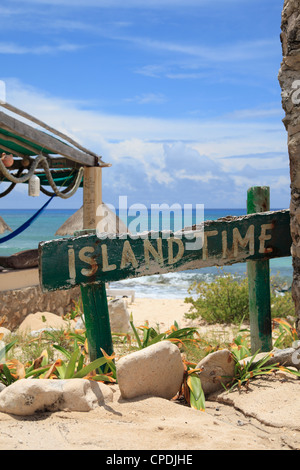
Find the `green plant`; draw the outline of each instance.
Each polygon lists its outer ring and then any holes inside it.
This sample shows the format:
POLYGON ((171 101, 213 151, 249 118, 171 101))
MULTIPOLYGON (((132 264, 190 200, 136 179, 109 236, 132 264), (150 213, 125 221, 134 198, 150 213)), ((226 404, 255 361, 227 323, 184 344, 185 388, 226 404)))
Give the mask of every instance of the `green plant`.
POLYGON ((185 360, 183 360, 184 368, 184 372, 183 379, 180 390, 174 399, 181 401, 183 399, 186 404, 197 410, 205 411, 205 396, 202 387, 200 378, 198 374, 202 370, 195 368, 196 363, 185 360))
POLYGON ((11 384, 17 380, 30 377, 37 378, 46 372, 47 372, 50 367, 48 363, 48 355, 46 349, 40 357, 31 362, 23 363, 16 359, 11 359, 1 364, 0 365, 0 382, 7 386, 11 384))
MULTIPOLYGON (((219 323, 230 323, 237 324, 243 319, 249 322, 249 300, 248 281, 247 277, 240 279, 232 274, 218 275, 212 282, 207 282, 193 283, 188 290, 189 293, 193 293, 193 296, 187 297, 184 302, 191 304, 190 311, 185 314, 186 318, 194 319, 200 317, 210 324, 219 323)), ((285 282, 278 277, 272 276, 270 282, 271 306, 271 313, 273 318, 286 318, 291 316, 295 316, 295 308, 291 293, 285 282)))
POLYGON ((192 327, 182 328, 180 330, 176 321, 174 323, 170 328, 170 329, 162 333, 151 327, 150 328, 147 321, 144 325, 136 328, 133 322, 133 318, 131 313, 130 319, 130 323, 139 349, 143 349, 160 341, 167 340, 176 343, 181 346, 188 342, 195 344, 198 342, 193 336, 198 334, 197 328, 192 327), (142 330, 143 334, 141 338, 138 332, 137 329, 142 330))
POLYGON ((293 342, 298 340, 299 339, 298 334, 295 328, 296 327, 291 326, 287 320, 280 318, 273 318, 273 333, 275 329, 275 325, 277 325, 279 330, 279 334, 275 340, 273 347, 275 347, 281 349, 285 347, 290 347, 293 343, 293 342))
POLYGON ((185 314, 186 318, 194 319, 200 317, 207 321, 209 324, 218 323, 239 323, 243 317, 246 320, 249 314, 248 284, 247 279, 238 280, 230 274, 217 276, 213 282, 207 282, 193 283, 189 289, 189 293, 195 291, 197 298, 187 297, 184 302, 191 304, 190 313, 185 314))
POLYGON ((67 313, 64 317, 65 320, 73 320, 79 317, 83 320, 83 308, 82 301, 81 297, 77 300, 72 299, 73 305, 70 313, 67 313))
POLYGON ((240 389, 243 385, 248 387, 250 380, 252 380, 259 376, 269 375, 278 371, 282 371, 287 372, 300 377, 300 372, 290 368, 279 365, 279 363, 271 364, 267 365, 268 359, 272 356, 272 352, 268 353, 261 359, 256 362, 255 360, 257 356, 258 352, 251 356, 248 361, 240 361, 239 357, 233 349, 232 352, 232 356, 235 361, 235 370, 233 379, 226 385, 222 386, 228 391, 230 391, 237 387, 240 389))
POLYGON ((66 360, 58 359, 51 366, 47 372, 41 378, 56 378, 60 379, 85 378, 106 382, 116 382, 116 367, 114 363, 115 355, 109 356, 101 349, 103 356, 91 362, 86 364, 86 359, 88 351, 87 348, 87 341, 85 340, 83 345, 78 344, 78 342, 75 338, 73 351, 71 352, 59 345, 53 344, 53 347, 59 351, 65 356, 66 360))

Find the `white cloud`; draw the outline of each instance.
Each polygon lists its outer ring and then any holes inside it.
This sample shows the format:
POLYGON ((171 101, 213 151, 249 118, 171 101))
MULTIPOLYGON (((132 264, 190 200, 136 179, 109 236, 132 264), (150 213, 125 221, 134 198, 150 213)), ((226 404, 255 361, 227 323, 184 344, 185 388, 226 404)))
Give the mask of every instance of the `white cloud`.
POLYGON ((189 197, 189 202, 210 203, 212 207, 237 206, 244 197, 248 187, 254 185, 271 185, 278 201, 277 206, 282 208, 282 194, 287 201, 289 191, 288 158, 284 159, 287 152, 285 131, 281 122, 274 122, 250 120, 217 119, 213 120, 148 118, 144 117, 112 115, 90 110, 82 110, 79 102, 66 100, 48 95, 14 80, 6 80, 7 96, 8 102, 34 115, 50 125, 68 134, 85 146, 102 155, 104 161, 112 163, 112 167, 104 171, 104 185, 110 197, 118 192, 136 195, 152 202, 170 199, 170 202, 189 197), (274 158, 270 158, 273 152, 274 158))
POLYGON ((82 48, 82 46, 75 44, 66 44, 54 45, 28 46, 24 46, 19 44, 11 43, 5 43, 1 42, 0 45, 0 54, 7 54, 18 55, 31 54, 38 55, 51 54, 61 52, 72 52, 82 48))
POLYGON ((158 104, 166 102, 167 99, 165 95, 161 93, 143 93, 145 94, 138 95, 132 98, 128 98, 123 101, 128 102, 134 102, 138 104, 158 104))

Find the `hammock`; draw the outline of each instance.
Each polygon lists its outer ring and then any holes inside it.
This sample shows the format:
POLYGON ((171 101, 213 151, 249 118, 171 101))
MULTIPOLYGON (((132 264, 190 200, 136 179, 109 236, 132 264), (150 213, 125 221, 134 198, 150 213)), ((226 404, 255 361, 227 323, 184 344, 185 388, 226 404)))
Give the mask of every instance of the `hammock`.
POLYGON ((51 201, 56 195, 53 195, 38 211, 23 224, 11 233, 8 235, 0 239, 0 244, 5 242, 15 237, 21 233, 29 227, 34 221, 43 211, 48 205, 51 201))

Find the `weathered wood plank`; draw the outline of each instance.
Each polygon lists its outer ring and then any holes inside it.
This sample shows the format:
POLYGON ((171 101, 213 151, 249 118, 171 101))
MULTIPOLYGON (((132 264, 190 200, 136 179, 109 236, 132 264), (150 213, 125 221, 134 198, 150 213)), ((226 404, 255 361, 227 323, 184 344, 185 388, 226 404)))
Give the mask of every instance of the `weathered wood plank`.
POLYGON ((101 216, 97 214, 97 208, 102 206, 102 167, 85 167, 84 170, 83 197, 83 229, 95 229, 101 220, 101 216))
POLYGON ((2 112, 0 112, 0 127, 27 140, 27 141, 43 147, 52 153, 64 156, 73 161, 86 166, 96 166, 95 157, 91 155, 82 152, 47 134, 24 123, 13 118, 2 112))
POLYGON ((108 282, 149 275, 195 269, 212 266, 223 266, 250 260, 260 260, 290 256, 290 249, 291 243, 289 210, 260 213, 238 217, 227 217, 213 221, 207 221, 203 224, 204 234, 199 225, 194 233, 197 238, 193 240, 189 237, 190 232, 176 233, 150 232, 141 236, 134 236, 126 234, 111 238, 104 236, 98 237, 94 233, 66 239, 55 240, 39 243, 39 256, 40 282, 44 291, 71 288, 75 285, 85 285, 93 283, 108 282))
MULTIPOLYGON (((272 332, 270 286, 270 273, 269 260, 247 261, 247 268, 249 291, 249 310, 250 320, 251 342, 251 349, 253 355, 258 351, 265 352, 272 350, 272 332)), ((263 212, 270 209, 270 188, 265 186, 263 187, 256 186, 248 189, 247 196, 247 214, 254 213, 263 212)))

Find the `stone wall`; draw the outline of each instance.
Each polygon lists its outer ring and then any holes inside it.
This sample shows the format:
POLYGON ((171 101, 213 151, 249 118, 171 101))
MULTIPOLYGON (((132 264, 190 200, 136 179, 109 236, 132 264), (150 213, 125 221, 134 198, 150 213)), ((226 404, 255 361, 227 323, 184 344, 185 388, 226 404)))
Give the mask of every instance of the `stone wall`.
POLYGON ((300 0, 285 0, 282 13, 281 34, 282 51, 283 57, 278 77, 282 92, 282 106, 285 112, 285 116, 283 122, 287 131, 288 148, 290 165, 291 191, 290 213, 291 219, 291 231, 292 243, 291 252, 293 260, 293 278, 292 293, 295 304, 295 310, 297 318, 297 329, 300 334, 300 0))
POLYGON ((43 293, 39 285, 16 290, 9 290, 0 292, 0 325, 13 331, 20 325, 27 315, 38 312, 51 312, 61 316, 71 311, 75 301, 79 299, 81 294, 79 286, 72 289, 64 291, 58 291, 43 293))

